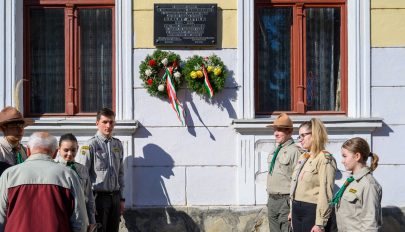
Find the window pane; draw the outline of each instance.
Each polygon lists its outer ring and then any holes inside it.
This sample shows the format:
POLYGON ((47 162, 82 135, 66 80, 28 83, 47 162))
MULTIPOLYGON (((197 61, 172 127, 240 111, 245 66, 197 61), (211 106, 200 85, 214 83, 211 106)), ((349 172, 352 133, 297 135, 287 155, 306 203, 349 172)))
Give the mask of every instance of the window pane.
POLYGON ((286 111, 291 109, 291 50, 291 37, 292 15, 292 8, 270 8, 266 9, 262 8, 259 12, 259 21, 258 55, 258 98, 259 102, 257 112, 286 111))
POLYGON ((30 107, 31 113, 61 113, 65 112, 65 72, 64 29, 64 9, 30 9, 29 27, 30 49, 30 107))
POLYGON ((81 64, 80 74, 81 80, 81 112, 94 112, 103 107, 112 107, 112 9, 81 9, 79 12, 80 28, 80 32, 81 56, 80 54, 81 64))
POLYGON ((341 64, 340 43, 341 21, 339 8, 310 8, 306 10, 306 48, 307 72, 306 79, 307 89, 307 111, 339 111, 341 108, 341 64))

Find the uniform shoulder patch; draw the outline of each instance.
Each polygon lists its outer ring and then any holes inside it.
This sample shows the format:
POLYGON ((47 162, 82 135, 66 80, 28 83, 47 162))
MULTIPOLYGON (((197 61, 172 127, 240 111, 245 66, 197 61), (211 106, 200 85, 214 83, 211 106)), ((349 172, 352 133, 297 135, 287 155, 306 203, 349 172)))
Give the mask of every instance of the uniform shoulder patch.
POLYGON ((84 145, 82 146, 81 146, 80 150, 80 154, 83 155, 89 155, 90 151, 90 147, 88 145, 84 145))
POLYGON ((350 191, 348 192, 355 193, 357 192, 357 190, 352 188, 348 190, 350 191))

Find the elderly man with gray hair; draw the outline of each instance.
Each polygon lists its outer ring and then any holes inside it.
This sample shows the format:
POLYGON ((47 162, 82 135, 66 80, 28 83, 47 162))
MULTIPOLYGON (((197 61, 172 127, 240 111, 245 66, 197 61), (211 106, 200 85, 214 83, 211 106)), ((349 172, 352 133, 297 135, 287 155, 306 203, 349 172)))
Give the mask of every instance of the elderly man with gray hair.
POLYGON ((88 220, 86 211, 83 191, 81 189, 79 180, 74 171, 59 164, 53 161, 57 148, 57 141, 55 137, 46 132, 36 132, 31 135, 28 144, 28 154, 31 154, 25 162, 7 169, 0 178, 0 232, 7 231, 56 231, 61 232, 76 231, 85 232, 88 225, 88 220))

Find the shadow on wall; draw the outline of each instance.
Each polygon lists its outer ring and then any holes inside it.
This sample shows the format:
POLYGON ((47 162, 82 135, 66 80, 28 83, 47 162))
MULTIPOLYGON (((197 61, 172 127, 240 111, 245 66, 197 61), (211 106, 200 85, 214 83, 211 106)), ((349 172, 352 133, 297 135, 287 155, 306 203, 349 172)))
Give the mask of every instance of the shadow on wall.
MULTIPOLYGON (((231 70, 227 70, 228 74, 227 80, 225 85, 226 87, 222 92, 216 93, 211 99, 206 95, 200 95, 194 94, 190 91, 186 91, 185 96, 185 102, 187 103, 187 107, 185 107, 185 111, 186 115, 191 115, 191 111, 193 111, 197 117, 198 121, 208 130, 211 139, 215 141, 215 138, 209 129, 206 125, 201 116, 198 108, 194 102, 193 98, 199 97, 204 100, 208 104, 217 106, 221 111, 227 111, 229 119, 234 119, 237 117, 236 112, 231 102, 235 102, 237 99, 237 93, 238 89, 237 84, 235 80, 234 72, 231 70)), ((194 129, 195 124, 192 117, 186 117, 187 124, 188 126, 188 130, 191 135, 196 136, 195 127, 194 129)))
POLYGON ((138 208, 134 210, 128 211, 124 215, 126 227, 130 231, 162 231, 162 227, 166 231, 199 231, 198 227, 190 217, 185 212, 179 211, 173 208, 170 199, 164 180, 165 179, 169 180, 174 174, 173 169, 175 163, 171 156, 156 144, 148 144, 143 147, 143 157, 138 157, 134 158, 134 188, 135 204, 138 208))
POLYGON ((404 213, 400 208, 393 206, 386 206, 388 207, 383 207, 382 211, 383 217, 382 231, 385 232, 394 232, 405 231, 405 218, 404 213))

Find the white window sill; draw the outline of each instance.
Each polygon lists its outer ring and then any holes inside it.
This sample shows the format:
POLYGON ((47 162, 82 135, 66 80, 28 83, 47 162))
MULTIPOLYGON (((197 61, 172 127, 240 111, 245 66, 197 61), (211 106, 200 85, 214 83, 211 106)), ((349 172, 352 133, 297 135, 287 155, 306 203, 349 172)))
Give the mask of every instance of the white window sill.
MULTIPOLYGON (((94 134, 97 129, 95 122, 96 122, 95 116, 91 118, 63 118, 41 119, 37 119, 34 124, 25 128, 26 133, 30 133, 38 131, 46 131, 57 134, 62 133, 66 133, 72 131, 79 134, 94 134)), ((138 126, 138 120, 117 120, 114 129, 114 133, 118 135, 126 136, 134 134, 138 126)))
MULTIPOLYGON (((320 116, 319 119, 323 121, 329 133, 350 132, 366 132, 370 133, 374 131, 374 130, 383 126, 383 118, 350 118, 343 116, 320 116)), ((233 126, 236 131, 241 134, 267 134, 273 129, 265 127, 272 123, 277 117, 271 117, 269 118, 245 119, 237 119, 233 120, 233 126)), ((309 121, 313 116, 290 116, 293 123, 294 130, 297 130, 299 126, 302 122, 309 121)))

